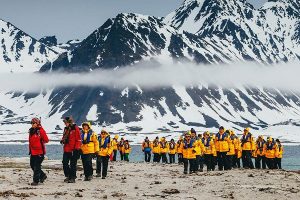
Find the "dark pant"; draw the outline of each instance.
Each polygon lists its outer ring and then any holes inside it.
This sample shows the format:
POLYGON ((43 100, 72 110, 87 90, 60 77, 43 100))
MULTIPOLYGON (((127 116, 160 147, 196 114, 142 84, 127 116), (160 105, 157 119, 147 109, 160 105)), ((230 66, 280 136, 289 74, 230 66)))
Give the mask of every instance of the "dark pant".
POLYGON ((93 176, 93 169, 92 162, 93 154, 83 154, 82 156, 81 154, 82 161, 84 172, 85 177, 93 176))
POLYGON ((228 153, 226 152, 217 152, 218 162, 218 169, 220 170, 224 170, 222 169, 227 170, 229 169, 228 166, 228 159, 226 154, 228 153))
POLYGON ((182 153, 178 153, 178 162, 179 164, 183 163, 183 154, 182 153))
POLYGON ((167 158, 166 153, 161 153, 162 163, 168 163, 168 162, 167 158))
POLYGON ((184 166, 184 173, 187 173, 188 171, 188 166, 189 168, 189 173, 196 172, 195 167, 196 169, 195 165, 196 159, 188 159, 184 158, 183 160, 184 166))
POLYGON ((175 163, 175 154, 169 154, 169 157, 170 163, 175 163))
POLYGON ((257 158, 255 158, 255 168, 258 169, 262 169, 260 168, 266 169, 266 161, 265 156, 257 156, 257 158))
POLYGON ((101 168, 102 170, 102 177, 106 177, 107 175, 108 164, 110 156, 97 156, 96 169, 96 173, 99 174, 101 173, 101 168))
POLYGON ((124 156, 124 160, 128 162, 129 162, 129 153, 125 153, 124 156))
POLYGON ((227 155, 227 158, 228 168, 230 171, 233 167, 233 165, 234 155, 227 155))
POLYGON ((121 161, 124 160, 124 155, 121 150, 120 152, 119 150, 120 156, 121 161))
POLYGON ((205 163, 207 167, 207 171, 209 171, 213 170, 214 161, 213 160, 213 155, 211 154, 205 154, 204 157, 205 163))
POLYGON ((266 163, 268 168, 270 169, 274 169, 275 167, 275 159, 273 158, 266 158, 266 163))
POLYGON ((231 164, 232 168, 237 168, 237 155, 233 155, 232 157, 232 161, 231 164))
POLYGON ((37 183, 41 181, 40 180, 44 178, 46 175, 41 169, 41 165, 44 159, 44 155, 35 155, 30 157, 30 163, 31 169, 32 169, 34 174, 33 175, 33 181, 37 183))
POLYGON ((251 151, 249 150, 243 150, 242 153, 242 158, 243 168, 247 168, 245 169, 249 168, 253 169, 254 168, 251 157, 251 151))
POLYGON ((63 162, 63 168, 65 177, 66 177, 70 179, 75 179, 77 178, 76 174, 77 166, 77 161, 79 157, 80 156, 76 154, 71 152, 64 152, 63 155, 63 159, 62 164, 63 162))
POLYGON ((160 154, 156 153, 154 153, 153 163, 154 162, 160 162, 160 156, 161 158, 160 154))
POLYGON ((278 169, 282 169, 281 164, 281 158, 275 158, 275 168, 278 169))
POLYGON ((116 161, 117 157, 117 150, 113 150, 113 161, 116 161))
POLYGON ((213 156, 213 160, 212 169, 214 171, 216 167, 218 160, 217 156, 213 156))
POLYGON ((195 166, 195 170, 198 171, 199 170, 200 160, 200 155, 196 155, 195 166))
POLYGON ((145 152, 147 151, 144 152, 145 158, 145 162, 150 162, 151 158, 151 152, 149 151, 145 152))
POLYGON ((203 170, 205 161, 204 160, 204 156, 200 156, 199 163, 200 170, 203 170))

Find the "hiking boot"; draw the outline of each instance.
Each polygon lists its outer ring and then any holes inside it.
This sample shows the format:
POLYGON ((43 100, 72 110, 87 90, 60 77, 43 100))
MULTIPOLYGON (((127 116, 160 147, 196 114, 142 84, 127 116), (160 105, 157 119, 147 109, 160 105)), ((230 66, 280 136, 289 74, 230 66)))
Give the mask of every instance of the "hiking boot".
POLYGON ((184 171, 184 174, 187 174, 187 171, 184 171))
POLYGON ((99 173, 97 173, 96 177, 101 177, 101 174, 99 173))
POLYGON ((67 183, 68 183, 68 182, 70 179, 68 177, 64 179, 64 182, 67 183))
POLYGON ((75 179, 70 179, 69 178, 68 183, 75 183, 75 179))
POLYGON ((105 179, 107 177, 103 176, 102 179, 105 179))
POLYGON ((203 172, 203 169, 198 170, 201 172, 203 172))
POLYGON ((33 182, 29 185, 33 186, 37 186, 38 184, 38 182, 33 182))
POLYGON ((40 179, 40 183, 45 183, 43 182, 47 179, 47 175, 45 175, 40 179))

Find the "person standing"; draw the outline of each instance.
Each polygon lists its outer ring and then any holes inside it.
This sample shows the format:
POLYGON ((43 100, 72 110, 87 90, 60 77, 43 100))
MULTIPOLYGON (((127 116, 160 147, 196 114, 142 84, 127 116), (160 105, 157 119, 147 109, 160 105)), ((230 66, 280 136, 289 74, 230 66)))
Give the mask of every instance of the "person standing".
POLYGON ((215 145, 213 140, 210 136, 210 133, 206 131, 206 132, 203 133, 202 143, 204 147, 203 148, 204 157, 205 163, 207 167, 207 171, 211 171, 215 169, 213 169, 214 163, 213 156, 215 152, 215 145))
POLYGON ((151 147, 152 145, 148 137, 147 136, 142 144, 142 151, 144 152, 145 158, 145 162, 150 162, 151 158, 151 151, 152 147, 151 147))
POLYGON ((124 143, 125 141, 123 137, 121 137, 120 142, 118 144, 118 148, 120 156, 120 160, 123 161, 124 159, 124 143))
POLYGON ((33 181, 30 185, 35 186, 39 184, 39 183, 43 183, 47 178, 47 175, 42 171, 41 166, 44 159, 44 155, 46 154, 45 142, 46 143, 50 142, 46 133, 41 124, 41 121, 37 118, 33 118, 31 121, 31 127, 29 130, 29 146, 30 164, 31 168, 33 171, 33 181))
POLYGON ((190 133, 186 133, 182 144, 183 152, 183 156, 184 170, 184 174, 187 174, 188 172, 188 167, 189 169, 189 173, 191 174, 196 172, 195 166, 196 158, 195 141, 196 140, 191 139, 191 137, 190 133))
POLYGON ((116 161, 117 157, 118 145, 118 140, 119 136, 117 135, 115 135, 111 143, 111 144, 113 151, 113 156, 112 161, 116 161))
POLYGON ((265 157, 263 147, 264 149, 265 140, 264 140, 262 135, 260 135, 256 141, 256 148, 255 152, 256 150, 255 166, 256 169, 266 169, 266 159, 265 157))
POLYGON ((77 166, 77 160, 78 160, 80 156, 81 140, 80 130, 78 126, 76 125, 71 117, 65 117, 63 121, 65 125, 63 136, 60 142, 63 146, 64 153, 63 154, 63 162, 62 160, 65 178, 64 182, 73 183, 75 183, 76 178, 77 178, 76 174, 77 166))
POLYGON ((278 152, 275 159, 275 168, 278 169, 282 169, 281 162, 283 155, 284 151, 283 146, 278 138, 277 140, 276 138, 276 143, 278 147, 278 152))
POLYGON ((160 156, 161 158, 160 153, 160 146, 159 137, 156 137, 153 142, 153 150, 152 150, 154 155, 153 158, 153 162, 155 162, 159 163, 160 161, 160 156))
POLYGON ((170 164, 175 163, 176 146, 176 144, 173 138, 172 138, 168 144, 169 156, 169 158, 170 164))
POLYGON ((84 171, 85 178, 84 181, 91 181, 93 177, 93 171, 92 160, 94 156, 98 154, 99 150, 99 144, 96 133, 92 130, 91 124, 88 122, 84 122, 83 124, 82 122, 81 141, 82 142, 81 149, 82 153, 81 157, 84 171))
POLYGON ((182 145, 183 139, 181 135, 179 138, 179 139, 176 144, 176 150, 178 158, 178 164, 182 164, 183 162, 183 156, 182 151, 183 151, 182 147, 181 143, 182 145))
POLYGON ((225 130, 223 126, 222 125, 219 129, 219 131, 216 135, 215 140, 216 138, 216 145, 218 164, 218 168, 221 172, 223 170, 227 170, 229 169, 228 162, 227 152, 229 151, 229 136, 227 132, 225 132, 225 130))
POLYGON ((124 147, 124 160, 128 162, 129 162, 129 155, 131 151, 131 148, 128 140, 125 140, 124 147))
POLYGON ((241 138, 242 156, 242 158, 243 168, 248 169, 252 169, 254 168, 251 157, 252 155, 252 151, 255 150, 255 146, 253 138, 251 133, 250 132, 250 128, 245 128, 243 134, 241 138))
POLYGON ((111 144, 110 136, 109 133, 104 130, 103 129, 98 137, 99 147, 99 152, 97 156, 96 167, 96 173, 97 173, 96 177, 101 177, 101 168, 102 170, 102 179, 105 179, 107 175, 108 165, 109 160, 110 156, 111 155, 113 150, 111 144))
POLYGON ((273 138, 272 137, 268 137, 267 141, 264 146, 264 155, 265 153, 267 167, 270 169, 275 169, 275 159, 278 154, 278 147, 273 138))
POLYGON ((228 164, 228 168, 231 170, 233 168, 236 161, 235 158, 235 148, 236 140, 238 140, 237 135, 236 137, 233 130, 229 130, 229 135, 230 133, 229 140, 229 151, 227 152, 228 164))
POLYGON ((160 143, 160 155, 162 159, 162 163, 168 163, 167 155, 168 149, 168 147, 167 142, 165 137, 162 137, 160 143))
MULTIPOLYGON (((191 139, 194 140, 195 146, 195 153, 196 157, 195 162, 194 168, 195 166, 195 171, 198 171, 199 170, 201 153, 201 144, 196 135, 196 133, 194 129, 192 127, 191 132, 191 139)), ((202 172, 203 170, 203 165, 202 167, 202 172)))

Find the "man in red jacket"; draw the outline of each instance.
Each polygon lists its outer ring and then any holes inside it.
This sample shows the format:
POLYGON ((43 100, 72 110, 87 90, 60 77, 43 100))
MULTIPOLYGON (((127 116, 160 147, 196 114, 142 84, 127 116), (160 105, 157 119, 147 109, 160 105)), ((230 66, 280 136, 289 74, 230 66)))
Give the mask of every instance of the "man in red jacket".
POLYGON ((34 186, 39 184, 39 182, 42 183, 46 180, 47 176, 46 175, 41 169, 41 165, 44 159, 44 155, 46 154, 45 142, 46 143, 50 142, 45 131, 41 125, 41 121, 37 118, 33 118, 31 121, 31 126, 32 126, 29 130, 29 149, 30 161, 30 165, 33 171, 33 182, 30 184, 34 186))
POLYGON ((62 160, 63 166, 64 174, 66 178, 64 181, 65 182, 71 183, 75 183, 75 179, 77 178, 76 174, 77 164, 77 160, 79 159, 80 155, 81 141, 81 137, 79 127, 76 125, 71 117, 67 117, 63 120, 65 124, 65 126, 63 136, 61 142, 64 146, 63 161, 62 160))

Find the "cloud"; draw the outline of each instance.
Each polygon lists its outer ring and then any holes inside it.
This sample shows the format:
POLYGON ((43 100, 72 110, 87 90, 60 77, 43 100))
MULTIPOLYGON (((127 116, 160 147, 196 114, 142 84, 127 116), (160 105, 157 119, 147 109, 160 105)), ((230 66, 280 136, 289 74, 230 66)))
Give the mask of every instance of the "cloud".
POLYGON ((49 89, 61 87, 71 87, 82 86, 95 87, 99 86, 113 88, 122 89, 126 87, 134 87, 137 85, 142 88, 154 88, 175 86, 180 85, 180 86, 215 85, 227 88, 248 86, 251 87, 262 87, 286 90, 300 91, 300 81, 298 77, 300 73, 299 61, 292 63, 285 63, 274 65, 263 66, 256 63, 239 63, 219 65, 199 65, 188 63, 183 63, 177 64, 169 63, 161 64, 145 63, 133 66, 125 67, 114 70, 97 70, 87 73, 29 73, 20 73, 0 74, 0 90, 11 91, 39 91, 42 89, 49 89))

